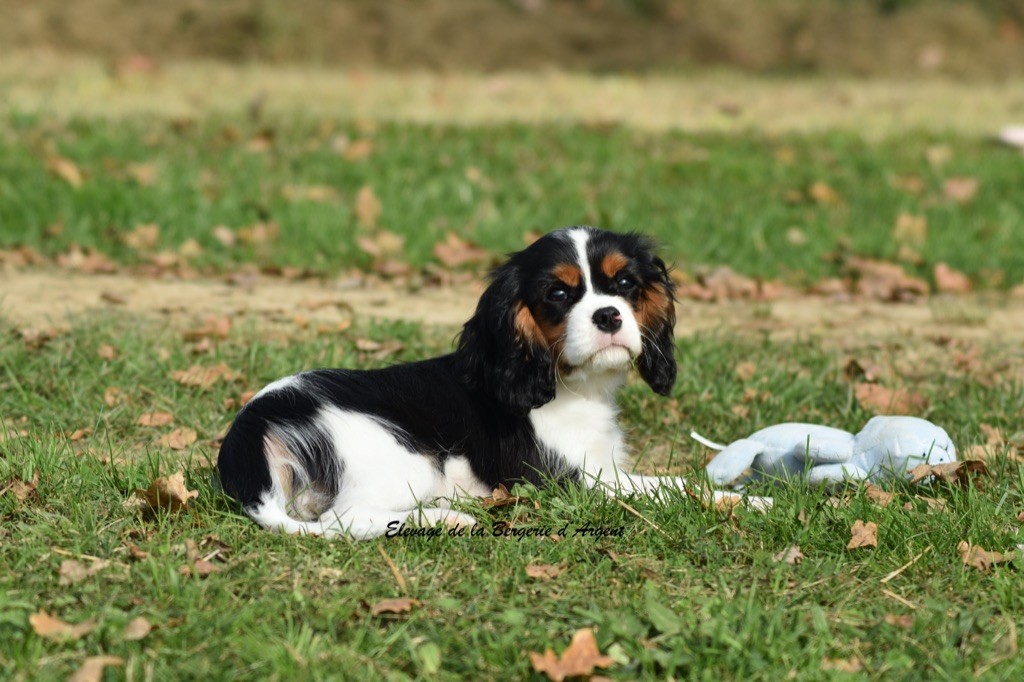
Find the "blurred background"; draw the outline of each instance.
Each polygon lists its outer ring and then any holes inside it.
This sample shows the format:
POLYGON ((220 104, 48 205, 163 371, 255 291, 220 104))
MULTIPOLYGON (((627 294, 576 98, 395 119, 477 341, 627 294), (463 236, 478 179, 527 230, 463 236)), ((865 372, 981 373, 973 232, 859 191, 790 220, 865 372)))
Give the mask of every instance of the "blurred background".
POLYGON ((297 3, 268 0, 168 0, 154 4, 125 0, 0 0, 0 43, 5 49, 48 48, 117 58, 140 53, 163 59, 220 59, 240 62, 252 60, 351 67, 488 71, 555 68, 601 72, 651 72, 727 67, 763 73, 834 73, 884 76, 938 73, 968 78, 988 78, 1020 74, 1024 68, 1024 3, 1019 0, 387 0, 303 0, 297 3))

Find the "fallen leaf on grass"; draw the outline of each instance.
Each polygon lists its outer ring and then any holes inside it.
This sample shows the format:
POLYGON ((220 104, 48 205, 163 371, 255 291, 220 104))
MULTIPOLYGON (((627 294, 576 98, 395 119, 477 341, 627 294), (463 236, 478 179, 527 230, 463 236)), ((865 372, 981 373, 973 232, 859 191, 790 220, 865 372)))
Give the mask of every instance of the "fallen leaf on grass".
POLYGON ((229 336, 232 326, 232 318, 227 315, 210 315, 204 318, 202 323, 184 333, 185 340, 190 341, 197 341, 206 338, 212 337, 220 339, 224 339, 229 336))
POLYGON ((434 256, 445 266, 449 268, 456 268, 468 264, 479 263, 487 261, 489 257, 489 253, 478 246, 461 238, 452 232, 446 234, 445 240, 436 244, 433 249, 434 256))
POLYGON ((98 573, 111 564, 106 560, 94 561, 89 567, 76 560, 72 559, 65 559, 61 564, 58 570, 59 577, 58 581, 59 585, 68 585, 76 583, 98 573))
POLYGON ((844 364, 843 369, 844 375, 852 381, 862 381, 870 383, 877 382, 882 376, 884 372, 881 366, 872 360, 855 358, 850 357, 844 364))
POLYGON ((936 285, 936 290, 941 293, 960 294, 969 293, 972 287, 970 279, 961 272, 955 270, 943 262, 937 262, 934 267, 933 273, 936 285))
POLYGON ((12 478, 7 485, 0 489, 0 495, 10 492, 20 502, 24 502, 37 495, 37 488, 39 477, 38 472, 34 472, 32 481, 26 481, 17 477, 12 478))
POLYGON ((820 669, 825 670, 850 673, 856 673, 863 670, 863 664, 857 657, 846 659, 841 659, 823 658, 820 669))
POLYGON ((920 248, 925 244, 927 237, 927 219, 923 216, 917 216, 906 213, 900 213, 898 216, 892 232, 892 239, 896 244, 920 248))
POLYGON ((167 509, 171 511, 178 511, 187 507, 189 500, 198 498, 198 491, 187 489, 184 478, 184 472, 180 471, 169 476, 155 478, 146 490, 137 489, 134 494, 138 500, 143 503, 143 507, 151 511, 162 509, 167 509))
POLYGON ((365 185, 358 190, 355 203, 355 213, 358 224, 364 228, 373 230, 376 226, 382 210, 382 205, 373 190, 369 185, 365 185))
POLYGON ((272 222, 259 222, 247 227, 239 228, 235 234, 238 240, 249 246, 259 246, 271 243, 276 241, 280 234, 280 227, 278 223, 272 222))
POLYGON ((76 625, 69 624, 43 611, 40 611, 29 616, 29 621, 36 634, 45 638, 58 641, 75 640, 79 639, 93 630, 96 625, 96 618, 90 618, 76 625))
POLYGON ((363 235, 356 238, 356 242, 360 249, 369 255, 378 258, 389 256, 402 253, 405 239, 401 236, 384 229, 375 231, 372 235, 363 235))
POLYGON ((805 557, 800 548, 799 545, 793 545, 781 551, 773 556, 773 561, 794 565, 799 565, 805 557))
POLYGON ((855 279, 855 292, 865 297, 892 302, 914 300, 929 293, 929 286, 925 281, 908 275, 901 265, 861 258, 853 258, 846 264, 845 271, 855 279))
POLYGON ((870 483, 866 485, 865 490, 866 496, 881 507, 886 507, 893 502, 896 496, 895 493, 886 491, 875 485, 870 483))
POLYGON ((222 362, 209 368, 198 365, 193 365, 185 370, 177 370, 171 373, 171 378, 185 386, 204 388, 209 388, 219 381, 233 381, 239 377, 229 366, 222 362))
POLYGON ((182 450, 197 441, 197 431, 186 427, 180 427, 162 436, 157 440, 157 444, 162 447, 166 447, 175 450, 182 450))
POLYGON ((126 169, 127 174, 140 186, 151 186, 155 184, 158 178, 159 174, 157 167, 153 164, 145 163, 134 163, 128 165, 126 169))
POLYGON ((76 245, 72 245, 67 253, 58 254, 55 259, 56 264, 60 267, 91 274, 108 274, 116 271, 117 267, 105 254, 92 250, 84 251, 76 245))
POLYGON ((124 664, 124 659, 120 657, 114 656, 101 655, 87 658, 80 668, 68 679, 68 682, 99 682, 103 679, 105 667, 120 666, 124 664))
POLYGON ((973 481, 977 484, 977 477, 989 475, 988 469, 984 462, 976 460, 961 460, 938 465, 921 464, 913 468, 910 473, 909 483, 914 484, 932 476, 947 483, 958 483, 964 486, 973 481))
POLYGON ((179 572, 182 576, 205 577, 214 573, 219 572, 223 569, 207 560, 202 559, 198 559, 193 562, 184 565, 179 568, 179 572))
POLYGON ((152 630, 152 626, 146 618, 140 616, 133 619, 127 624, 122 634, 122 639, 126 641, 138 641, 144 639, 152 630))
POLYGON ((385 614, 398 614, 411 612, 412 608, 419 605, 420 601, 409 598, 393 598, 378 601, 370 607, 371 613, 374 616, 385 614))
POLYGON ((587 677, 593 674, 595 668, 609 668, 615 661, 611 658, 600 654, 593 631, 587 628, 579 630, 575 633, 569 646, 558 656, 549 648, 543 654, 528 652, 533 670, 544 674, 554 682, 560 682, 571 677, 587 677))
POLYGON ((97 353, 101 359, 111 361, 117 358, 118 352, 116 348, 109 344, 103 343, 97 348, 97 353))
POLYGON ((92 434, 93 430, 90 428, 79 428, 72 432, 67 438, 71 441, 79 441, 87 437, 92 434))
POLYGON ((1010 552, 1004 553, 987 551, 980 547, 964 541, 962 541, 957 545, 957 550, 964 564, 986 572, 990 570, 993 565, 1011 561, 1019 557, 1018 552, 1010 552))
POLYGON ((892 389, 878 384, 861 382, 854 385, 855 396, 864 409, 874 414, 887 415, 913 414, 921 412, 927 404, 927 400, 920 394, 904 389, 892 389))
POLYGON ((339 199, 339 194, 337 189, 333 187, 325 185, 300 185, 286 184, 281 191, 282 196, 286 201, 293 202, 300 202, 304 201, 311 202, 327 203, 335 201, 339 199))
POLYGON ((1024 523, 1024 511, 1021 511, 1016 517, 1018 522, 1024 523))
POLYGON ((230 248, 236 244, 237 238, 234 231, 230 228, 224 225, 217 225, 211 230, 211 234, 215 240, 225 247, 230 248))
POLYGON ((530 564, 525 567, 524 571, 528 577, 539 580, 549 580, 558 577, 565 569, 556 565, 544 565, 530 564))
POLYGON ((158 243, 160 230, 159 225, 151 223, 137 225, 134 229, 123 236, 124 243, 135 251, 147 251, 152 249, 158 243))
POLYGON ((959 203, 965 204, 971 202, 975 197, 979 188, 979 182, 976 178, 970 177, 953 177, 946 180, 943 184, 943 194, 947 197, 959 203))
POLYGON ((513 496, 503 484, 499 484, 492 492, 490 496, 486 497, 482 500, 482 506, 486 508, 494 508, 514 505, 520 502, 525 502, 527 499, 519 496, 513 496))
POLYGON ((822 181, 816 181, 808 188, 808 195, 817 203, 823 205, 835 205, 841 203, 842 199, 838 192, 822 181))
POLYGON ((173 423, 174 419, 173 414, 166 412, 152 412, 143 414, 137 419, 137 424, 148 427, 158 427, 167 425, 173 423))
POLYGON ((370 140, 362 139, 351 143, 347 143, 343 145, 339 144, 334 145, 334 148, 341 153, 346 160, 351 161, 360 161, 369 157, 373 151, 373 144, 370 140))
POLYGON ((877 537, 878 527, 875 522, 865 522, 859 519, 857 519, 851 529, 851 538, 847 545, 847 549, 854 549, 864 547, 877 547, 877 537))
POLYGON ((893 626, 909 630, 914 625, 914 617, 908 614, 898 615, 890 614, 886 614, 884 618, 884 622, 893 626))
POLYGON ((47 169, 54 175, 64 181, 73 188, 79 188, 83 183, 83 177, 81 172, 77 165, 69 159, 56 155, 47 158, 46 163, 47 169))
POLYGON ((750 361, 744 361, 737 364, 734 371, 737 379, 743 382, 746 382, 753 378, 757 369, 756 364, 750 361))

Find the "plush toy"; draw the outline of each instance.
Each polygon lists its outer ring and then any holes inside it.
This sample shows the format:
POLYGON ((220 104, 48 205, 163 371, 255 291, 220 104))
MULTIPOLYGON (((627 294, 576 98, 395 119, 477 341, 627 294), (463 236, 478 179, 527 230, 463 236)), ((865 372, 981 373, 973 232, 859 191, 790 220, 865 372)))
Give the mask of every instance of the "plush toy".
POLYGON ((735 483, 749 468, 751 476, 743 481, 772 477, 778 478, 806 474, 811 484, 839 483, 848 480, 867 480, 874 481, 903 476, 920 463, 938 464, 956 461, 956 449, 945 430, 927 420, 904 416, 875 416, 855 435, 840 429, 812 424, 786 423, 770 426, 725 446, 714 443, 691 431, 691 437, 709 447, 721 451, 706 467, 709 480, 717 484, 735 483))

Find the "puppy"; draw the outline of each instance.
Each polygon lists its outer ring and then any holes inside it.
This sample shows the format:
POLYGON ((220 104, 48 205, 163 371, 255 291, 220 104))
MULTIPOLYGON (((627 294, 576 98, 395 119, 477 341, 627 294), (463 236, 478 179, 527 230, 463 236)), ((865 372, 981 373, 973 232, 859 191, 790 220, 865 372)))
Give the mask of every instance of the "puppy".
MULTIPOLYGON (((569 227, 546 235, 496 269, 471 319, 465 324, 454 353, 437 358, 370 371, 335 369, 312 370, 268 384, 240 411, 222 444, 217 463, 223 487, 260 526, 292 533, 370 538, 384 534, 392 523, 473 525, 474 518, 449 507, 458 496, 486 496, 499 484, 570 480, 618 494, 652 494, 664 486, 685 489, 684 479, 626 474, 627 449, 617 422, 616 394, 632 366, 655 393, 668 396, 676 377, 673 332, 675 319, 673 287, 664 262, 653 254, 651 241, 634 234, 616 234, 587 227, 569 227)), ((748 502, 763 508, 770 501, 749 497, 748 502)))

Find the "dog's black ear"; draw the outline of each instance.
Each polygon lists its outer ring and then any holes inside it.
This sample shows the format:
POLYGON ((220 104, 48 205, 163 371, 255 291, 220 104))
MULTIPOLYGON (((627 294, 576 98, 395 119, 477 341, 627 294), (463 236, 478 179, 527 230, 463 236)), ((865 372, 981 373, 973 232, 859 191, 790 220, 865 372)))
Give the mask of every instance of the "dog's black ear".
POLYGON ((652 261, 655 277, 645 287, 640 299, 638 317, 643 339, 641 353, 637 361, 637 369, 644 380, 657 394, 668 396, 676 380, 677 368, 675 357, 674 328, 676 318, 675 309, 674 287, 665 264, 660 258, 654 257, 652 261))
POLYGON ((519 274, 512 265, 507 264, 494 271, 492 282, 481 297, 474 315, 463 327, 456 353, 464 380, 489 394, 515 414, 524 414, 549 402, 555 397, 555 366, 551 351, 529 308, 522 301, 519 274))

